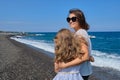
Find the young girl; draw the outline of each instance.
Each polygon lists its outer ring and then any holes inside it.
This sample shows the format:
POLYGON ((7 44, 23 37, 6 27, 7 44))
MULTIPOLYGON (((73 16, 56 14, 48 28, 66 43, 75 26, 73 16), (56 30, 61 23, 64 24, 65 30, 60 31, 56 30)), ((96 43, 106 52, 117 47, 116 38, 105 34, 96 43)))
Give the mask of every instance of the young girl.
POLYGON ((78 37, 74 36, 74 35, 70 30, 66 29, 61 29, 57 34, 54 40, 55 46, 55 68, 55 72, 57 72, 57 74, 54 78, 53 80, 83 80, 83 79, 79 71, 80 67, 80 65, 73 66, 68 68, 63 68, 65 69, 57 70, 60 69, 56 66, 59 64, 56 64, 57 63, 62 62, 66 63, 71 61, 74 60, 74 59, 79 57, 81 60, 81 58, 84 54, 84 53, 81 49, 81 44, 85 44, 87 45, 85 41, 81 36, 76 36, 78 37))

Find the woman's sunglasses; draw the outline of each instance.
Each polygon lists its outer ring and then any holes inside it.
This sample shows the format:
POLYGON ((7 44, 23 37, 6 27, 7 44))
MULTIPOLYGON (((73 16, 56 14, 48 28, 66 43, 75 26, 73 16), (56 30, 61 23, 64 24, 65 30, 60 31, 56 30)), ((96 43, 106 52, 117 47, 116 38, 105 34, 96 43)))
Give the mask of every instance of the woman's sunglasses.
POLYGON ((70 18, 68 16, 66 19, 69 24, 70 20, 72 20, 72 22, 76 22, 77 18, 78 17, 74 17, 70 18))

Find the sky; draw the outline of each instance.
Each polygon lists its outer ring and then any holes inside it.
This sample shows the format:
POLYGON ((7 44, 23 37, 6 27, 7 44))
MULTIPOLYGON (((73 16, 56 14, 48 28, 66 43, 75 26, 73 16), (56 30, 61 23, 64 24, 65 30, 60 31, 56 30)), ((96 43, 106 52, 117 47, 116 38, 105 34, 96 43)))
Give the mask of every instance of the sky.
POLYGON ((67 22, 66 23, 66 18, 70 9, 77 8, 83 11, 86 18, 86 20, 90 26, 90 27, 89 31, 93 32, 102 31, 120 31, 120 0, 0 0, 0 31, 11 31, 30 32, 56 32, 62 28, 70 28, 67 22))

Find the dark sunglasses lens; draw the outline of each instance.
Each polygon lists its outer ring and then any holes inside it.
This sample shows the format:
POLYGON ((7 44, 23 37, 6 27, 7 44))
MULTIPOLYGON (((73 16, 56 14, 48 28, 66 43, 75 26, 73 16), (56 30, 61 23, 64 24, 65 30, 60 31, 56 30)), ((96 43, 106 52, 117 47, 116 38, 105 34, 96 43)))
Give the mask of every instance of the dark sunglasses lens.
POLYGON ((66 19, 68 23, 69 21, 70 23, 70 18, 69 17, 66 19))
POLYGON ((73 17, 71 18, 74 23, 76 21, 76 17, 73 17))
POLYGON ((70 17, 66 18, 67 22, 70 22, 71 19, 73 23, 74 22, 75 22, 77 18, 76 17, 68 18, 70 17))

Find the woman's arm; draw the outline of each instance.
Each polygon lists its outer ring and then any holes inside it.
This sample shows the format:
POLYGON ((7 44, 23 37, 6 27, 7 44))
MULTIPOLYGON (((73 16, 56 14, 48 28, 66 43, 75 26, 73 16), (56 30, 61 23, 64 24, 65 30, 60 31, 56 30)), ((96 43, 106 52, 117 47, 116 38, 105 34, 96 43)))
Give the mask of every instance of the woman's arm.
POLYGON ((77 57, 77 58, 67 63, 61 62, 59 64, 59 68, 66 68, 72 66, 77 65, 89 60, 90 58, 90 56, 88 50, 88 46, 86 44, 82 43, 81 46, 81 48, 84 53, 84 54, 81 58, 77 57))

